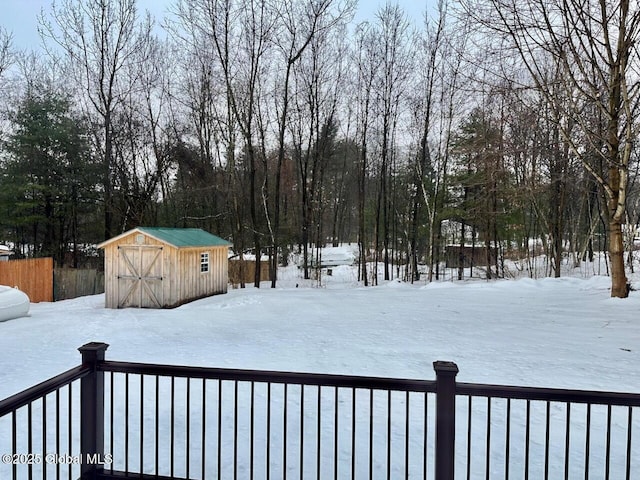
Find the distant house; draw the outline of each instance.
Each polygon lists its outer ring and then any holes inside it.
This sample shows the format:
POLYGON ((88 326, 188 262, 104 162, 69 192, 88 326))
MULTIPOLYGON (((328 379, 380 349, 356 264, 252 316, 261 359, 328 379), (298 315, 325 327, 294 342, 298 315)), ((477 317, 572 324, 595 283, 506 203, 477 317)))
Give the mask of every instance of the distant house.
POLYGON ((143 308, 172 308, 196 299, 227 292, 228 278, 228 251, 230 243, 201 229, 193 228, 172 228, 138 227, 110 239, 97 246, 105 251, 105 307, 110 308, 138 307, 143 308))

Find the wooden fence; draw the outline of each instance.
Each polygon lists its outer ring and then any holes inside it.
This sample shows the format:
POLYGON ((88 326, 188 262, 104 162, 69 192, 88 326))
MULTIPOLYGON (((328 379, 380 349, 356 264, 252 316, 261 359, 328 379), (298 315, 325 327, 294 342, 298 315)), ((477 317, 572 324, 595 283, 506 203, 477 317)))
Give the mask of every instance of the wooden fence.
MULTIPOLYGON (((255 261, 239 260, 229 260, 228 271, 229 279, 229 283, 233 285, 239 285, 241 282, 241 267, 243 267, 244 273, 244 283, 253 283, 255 276, 255 261)), ((260 261, 260 281, 270 281, 269 265, 269 261, 260 261)))
MULTIPOLYGON (((0 262, 0 284, 18 288, 27 294, 32 303, 56 301, 75 298, 82 296, 104 293, 104 273, 95 269, 54 268, 52 258, 28 259, 4 261, 0 262)), ((241 264, 239 260, 229 260, 229 283, 235 285, 241 284, 241 264)), ((244 283, 254 283, 255 262, 249 261, 244 261, 244 283)), ((260 266, 261 271, 260 275, 261 281, 270 281, 269 261, 261 261, 260 266)))
POLYGON ((0 285, 4 285, 18 288, 29 296, 30 301, 34 303, 41 302, 49 302, 53 301, 53 258, 36 258, 34 259, 28 259, 5 261, 0 262, 0 285))
POLYGON ((448 245, 446 248, 446 268, 460 268, 458 267, 469 268, 475 266, 487 266, 487 259, 489 259, 490 265, 495 265, 498 254, 497 249, 488 249, 485 245, 471 246, 465 246, 461 247, 456 245, 448 245))
POLYGON ((101 294, 105 292, 104 272, 94 269, 55 268, 53 274, 53 283, 54 297, 55 301, 76 298, 82 296, 101 294))

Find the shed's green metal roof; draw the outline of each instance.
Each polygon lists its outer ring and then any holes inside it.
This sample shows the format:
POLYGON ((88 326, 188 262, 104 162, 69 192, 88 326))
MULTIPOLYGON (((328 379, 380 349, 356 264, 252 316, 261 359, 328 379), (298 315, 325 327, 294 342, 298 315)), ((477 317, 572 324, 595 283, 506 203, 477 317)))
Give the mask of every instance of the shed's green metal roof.
POLYGON ((166 243, 176 247, 195 247, 218 246, 231 246, 229 242, 217 236, 198 228, 176 228, 154 227, 137 227, 138 230, 166 243))

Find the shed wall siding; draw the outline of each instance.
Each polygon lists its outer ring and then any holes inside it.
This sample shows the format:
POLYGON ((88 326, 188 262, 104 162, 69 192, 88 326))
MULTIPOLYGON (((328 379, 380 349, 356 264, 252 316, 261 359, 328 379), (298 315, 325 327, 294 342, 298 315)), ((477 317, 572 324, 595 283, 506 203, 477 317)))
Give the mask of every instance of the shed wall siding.
POLYGON ((117 308, 117 272, 117 268, 115 264, 117 261, 117 245, 107 245, 104 250, 105 266, 105 308, 117 308))
POLYGON ((165 306, 173 306, 180 303, 180 290, 181 280, 180 276, 175 273, 178 272, 177 264, 178 266, 178 251, 176 248, 168 247, 165 256, 165 269, 166 275, 164 283, 165 306))
POLYGON ((182 249, 178 250, 178 266, 179 274, 176 276, 181 279, 181 285, 180 298, 184 301, 221 293, 226 293, 227 289, 228 265, 227 252, 227 247, 200 247, 191 249, 182 249), (204 273, 200 271, 200 255, 205 252, 209 254, 209 259, 210 267, 208 272, 204 273))

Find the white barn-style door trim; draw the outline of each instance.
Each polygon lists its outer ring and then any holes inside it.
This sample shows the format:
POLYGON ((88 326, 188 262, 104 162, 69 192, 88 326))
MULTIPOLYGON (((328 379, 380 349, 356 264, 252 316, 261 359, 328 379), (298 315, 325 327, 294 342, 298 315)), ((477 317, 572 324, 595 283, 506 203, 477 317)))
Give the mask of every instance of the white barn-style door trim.
POLYGON ((161 308, 164 304, 163 283, 163 247, 156 245, 119 245, 118 250, 118 259, 117 263, 118 269, 117 277, 118 297, 118 308, 134 307, 143 308, 161 308))

